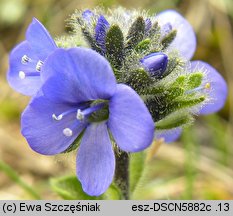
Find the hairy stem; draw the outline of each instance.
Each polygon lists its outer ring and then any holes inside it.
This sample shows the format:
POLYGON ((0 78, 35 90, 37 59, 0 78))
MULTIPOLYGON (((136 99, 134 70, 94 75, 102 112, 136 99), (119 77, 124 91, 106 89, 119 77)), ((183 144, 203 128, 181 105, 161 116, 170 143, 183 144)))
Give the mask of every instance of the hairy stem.
POLYGON ((116 161, 115 178, 115 184, 118 186, 122 193, 122 198, 126 200, 130 199, 129 198, 129 157, 128 153, 121 151, 123 152, 117 153, 116 154, 116 161))

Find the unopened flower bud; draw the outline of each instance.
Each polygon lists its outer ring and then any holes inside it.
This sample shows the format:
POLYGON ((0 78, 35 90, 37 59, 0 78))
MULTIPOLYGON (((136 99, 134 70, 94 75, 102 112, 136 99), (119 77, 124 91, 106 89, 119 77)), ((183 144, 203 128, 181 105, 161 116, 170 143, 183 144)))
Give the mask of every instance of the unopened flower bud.
POLYGON ((144 67, 150 74, 153 77, 161 77, 164 73, 165 69, 166 71, 168 60, 168 56, 166 54, 159 52, 155 53, 152 53, 146 56, 142 59, 140 61, 144 67))

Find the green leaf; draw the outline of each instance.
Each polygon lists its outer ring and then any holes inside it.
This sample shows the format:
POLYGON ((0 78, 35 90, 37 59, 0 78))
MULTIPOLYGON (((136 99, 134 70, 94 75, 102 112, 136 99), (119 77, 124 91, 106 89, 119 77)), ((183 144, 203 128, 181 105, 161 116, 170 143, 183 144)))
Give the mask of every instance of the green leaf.
POLYGON ((164 37, 161 42, 163 46, 163 49, 165 49, 172 43, 176 36, 177 32, 176 30, 173 30, 170 32, 165 36, 164 37))
POLYGON ((145 163, 145 156, 144 152, 140 152, 136 153, 132 153, 130 156, 130 165, 129 169, 130 173, 130 179, 129 177, 130 183, 130 193, 132 194, 136 188, 143 174, 145 163))
POLYGON ((119 190, 116 186, 112 184, 105 193, 100 196, 90 196, 85 193, 82 188, 81 184, 77 178, 76 176, 62 176, 64 177, 55 178, 51 179, 50 182, 52 188, 54 192, 55 192, 64 199, 67 200, 104 200, 106 199, 111 200, 120 199, 121 196, 119 190))
POLYGON ((115 68, 117 68, 117 69, 121 67, 123 59, 124 59, 124 37, 122 32, 119 26, 117 25, 112 25, 108 31, 106 37, 106 54, 108 58, 115 68))
POLYGON ((126 45, 125 49, 128 50, 126 51, 134 49, 139 42, 142 41, 143 38, 145 33, 145 22, 143 17, 139 16, 133 23, 130 28, 126 39, 127 39, 126 45))
POLYGON ((63 199, 68 200, 94 200, 98 198, 96 197, 90 196, 85 193, 82 189, 81 183, 78 180, 76 176, 67 176, 63 177, 50 179, 52 180, 50 181, 53 191, 55 192, 63 198, 63 199))

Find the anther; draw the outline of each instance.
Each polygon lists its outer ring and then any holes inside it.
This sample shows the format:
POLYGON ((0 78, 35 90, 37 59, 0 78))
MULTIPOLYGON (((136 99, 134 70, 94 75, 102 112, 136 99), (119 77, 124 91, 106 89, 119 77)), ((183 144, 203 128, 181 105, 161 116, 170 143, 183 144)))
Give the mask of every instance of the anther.
POLYGON ((25 72, 21 71, 20 70, 18 75, 20 79, 25 79, 26 75, 25 72))
POLYGON ((43 63, 40 59, 37 63, 36 68, 36 70, 40 72, 41 70, 41 66, 42 68, 43 63))
POLYGON ((76 118, 79 120, 83 120, 85 116, 84 116, 83 112, 79 109, 78 108, 76 118))
POLYGON ((69 128, 65 128, 63 131, 63 134, 68 137, 72 136, 73 135, 73 131, 69 128))
POLYGON ((21 63, 24 64, 28 63, 30 60, 30 58, 26 55, 24 55, 21 59, 21 63))
POLYGON ((63 114, 62 116, 61 114, 57 116, 54 114, 53 113, 52 117, 54 120, 59 121, 63 118, 63 114))
POLYGON ((210 89, 211 85, 210 83, 206 83, 204 87, 206 89, 210 89))

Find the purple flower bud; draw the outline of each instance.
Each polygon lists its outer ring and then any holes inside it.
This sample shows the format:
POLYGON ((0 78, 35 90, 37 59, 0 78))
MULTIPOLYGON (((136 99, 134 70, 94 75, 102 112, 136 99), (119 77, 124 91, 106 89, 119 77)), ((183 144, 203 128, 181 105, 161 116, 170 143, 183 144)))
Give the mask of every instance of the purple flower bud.
POLYGON ((95 14, 91 11, 87 9, 88 10, 85 10, 82 14, 82 16, 84 19, 85 20, 89 23, 90 23, 91 19, 94 15, 95 14))
POLYGON ((161 52, 156 52, 158 53, 152 53, 146 56, 142 59, 140 61, 145 69, 149 72, 151 76, 156 77, 161 77, 164 73, 165 69, 166 71, 168 60, 168 56, 165 54, 161 52))

